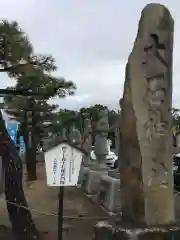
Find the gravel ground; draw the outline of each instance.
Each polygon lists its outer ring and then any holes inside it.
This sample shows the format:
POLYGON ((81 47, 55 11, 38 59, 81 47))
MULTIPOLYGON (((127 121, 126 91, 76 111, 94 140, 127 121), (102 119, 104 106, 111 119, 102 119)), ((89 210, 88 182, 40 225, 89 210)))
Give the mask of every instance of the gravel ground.
MULTIPOLYGON (((102 218, 106 218, 107 216, 99 207, 94 204, 85 196, 80 188, 74 187, 65 187, 64 206, 64 214, 65 218, 63 228, 64 228, 63 235, 63 240, 92 240, 93 234, 93 230, 96 223, 102 218), (84 217, 84 219, 80 219, 79 216, 84 217)), ((24 186, 25 192, 29 207, 30 208, 36 225, 40 232, 44 233, 44 239, 49 240, 57 240, 57 219, 58 199, 59 189, 55 187, 48 187, 46 183, 45 170, 43 164, 38 164, 38 181, 32 184, 27 186, 27 184, 24 186)), ((0 196, 0 240, 9 239, 7 236, 9 234, 6 226, 10 228, 10 224, 8 218, 4 196, 0 196)), ((180 218, 180 194, 176 192, 175 197, 175 201, 176 215, 179 220, 180 218)))
MULTIPOLYGON (((92 239, 94 225, 100 220, 97 218, 108 217, 99 207, 94 204, 83 194, 82 190, 76 187, 65 187, 64 206, 64 216, 67 218, 74 216, 74 218, 64 220, 64 227, 63 240, 88 240, 92 239), (85 219, 79 219, 78 216, 83 216, 85 219)), ((44 164, 38 164, 38 181, 28 186, 24 186, 25 192, 29 207, 30 208, 36 225, 40 232, 47 233, 44 235, 44 239, 49 240, 57 239, 57 221, 58 199, 59 189, 55 187, 48 187, 46 183, 44 164)), ((10 226, 6 209, 5 201, 3 196, 1 196, 0 201, 0 225, 6 226, 10 226)), ((2 226, 2 231, 6 232, 3 227, 2 226)), ((0 239, 3 240, 3 236, 2 238, 0 234, 0 239)), ((1 233, 1 227, 0 230, 1 233)))

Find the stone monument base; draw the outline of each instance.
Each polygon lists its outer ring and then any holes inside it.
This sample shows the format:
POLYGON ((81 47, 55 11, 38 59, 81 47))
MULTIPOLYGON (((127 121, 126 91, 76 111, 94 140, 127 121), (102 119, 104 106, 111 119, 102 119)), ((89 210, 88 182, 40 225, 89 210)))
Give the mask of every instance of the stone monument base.
POLYGON ((145 228, 130 228, 119 226, 114 226, 110 224, 107 222, 100 222, 96 224, 95 229, 94 236, 93 240, 173 240, 179 240, 180 238, 180 224, 175 224, 164 226, 157 226, 145 228))
POLYGON ((119 179, 119 183, 120 181, 120 175, 119 170, 109 170, 108 172, 108 176, 118 179, 119 179))
POLYGON ((100 180, 102 175, 107 175, 108 173, 108 172, 107 168, 101 168, 103 169, 97 168, 98 169, 93 168, 89 168, 89 169, 84 170, 84 175, 82 185, 82 187, 86 193, 91 195, 92 194, 97 194, 99 191, 99 186, 100 180))
POLYGON ((100 190, 98 195, 98 199, 100 203, 108 212, 115 213, 119 211, 121 207, 120 200, 120 174, 115 170, 110 170, 109 172, 108 170, 108 175, 105 175, 101 176, 100 182, 99 187, 100 185, 100 190))

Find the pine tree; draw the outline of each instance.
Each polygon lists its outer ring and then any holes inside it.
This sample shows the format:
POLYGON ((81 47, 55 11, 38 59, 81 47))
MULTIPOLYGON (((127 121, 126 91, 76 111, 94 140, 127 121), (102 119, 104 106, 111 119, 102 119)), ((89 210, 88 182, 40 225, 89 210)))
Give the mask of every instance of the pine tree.
MULTIPOLYGON (((33 222, 31 214, 27 207, 28 207, 24 194, 22 184, 22 164, 16 148, 13 142, 8 135, 3 119, 1 111, 0 113, 0 155, 2 156, 3 166, 5 170, 5 194, 9 218, 11 222, 14 235, 14 239, 25 240, 40 239, 40 235, 33 222)), ((47 78, 52 79, 48 76, 48 72, 53 71, 56 69, 52 56, 42 55, 35 55, 34 52, 33 47, 25 33, 20 28, 17 22, 1 21, 0 26, 0 72, 6 72, 8 76, 17 79, 17 87, 20 87, 21 83, 25 84, 25 81, 30 78, 37 76, 37 72, 45 74, 47 78)), ((49 83, 49 87, 46 95, 46 99, 53 95, 58 94, 66 95, 67 91, 65 90, 61 90, 59 86, 64 82, 62 80, 55 88, 49 83)))
POLYGON ((46 73, 41 70, 33 69, 35 70, 28 75, 22 75, 17 79, 17 83, 14 89, 25 89, 30 90, 34 92, 38 92, 39 95, 25 99, 24 97, 20 96, 7 96, 5 99, 6 107, 11 110, 5 111, 12 117, 20 122, 23 126, 23 135, 25 140, 26 150, 26 160, 28 177, 28 181, 34 181, 37 179, 36 172, 36 151, 40 138, 39 133, 42 133, 44 127, 43 122, 47 121, 51 121, 53 115, 53 111, 56 110, 57 106, 48 104, 47 101, 51 98, 55 96, 64 97, 68 94, 73 94, 75 87, 73 83, 62 78, 57 78, 53 77, 46 73), (29 133, 31 133, 31 144, 30 146, 29 137, 29 133), (27 117, 27 113, 30 113, 31 116, 27 117))

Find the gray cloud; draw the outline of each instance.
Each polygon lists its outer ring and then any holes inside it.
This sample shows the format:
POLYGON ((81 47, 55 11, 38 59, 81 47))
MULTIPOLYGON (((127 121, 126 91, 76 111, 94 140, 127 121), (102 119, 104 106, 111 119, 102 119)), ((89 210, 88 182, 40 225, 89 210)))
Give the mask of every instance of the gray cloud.
MULTIPOLYGON (((141 0, 137 1, 101 0, 68 0, 64 1, 54 0, 38 0, 40 1, 30 0, 23 1, 21 0, 6 0, 1 3, 0 13, 1 19, 17 20, 20 25, 29 36, 35 48, 36 52, 43 53, 50 53, 56 58, 58 69, 56 75, 63 76, 75 82, 78 88, 76 96, 67 99, 53 100, 59 103, 60 107, 76 108, 87 105, 98 103, 106 104, 111 107, 118 108, 118 102, 123 90, 125 64, 131 51, 136 34, 140 15, 142 8, 147 4, 154 1, 141 0)), ((175 36, 174 65, 174 86, 173 103, 178 107, 180 99, 180 85, 179 81, 180 69, 178 65, 180 58, 179 54, 180 26, 180 15, 179 17, 180 2, 176 0, 162 0, 161 3, 169 7, 175 20, 175 36)), ((7 78, 5 74, 1 74, 0 88, 15 83, 7 78)))

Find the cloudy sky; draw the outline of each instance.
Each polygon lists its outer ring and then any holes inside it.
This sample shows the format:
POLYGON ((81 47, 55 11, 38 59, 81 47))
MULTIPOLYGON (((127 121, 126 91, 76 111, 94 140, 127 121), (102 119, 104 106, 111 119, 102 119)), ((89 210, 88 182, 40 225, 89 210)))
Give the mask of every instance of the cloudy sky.
MULTIPOLYGON (((123 1, 115 0, 37 0, 7 0, 1 2, 0 15, 0 19, 14 20, 18 21, 20 25, 29 36, 37 53, 47 53, 51 54, 55 57, 58 68, 57 75, 62 76, 75 82, 78 88, 75 96, 64 100, 60 99, 56 100, 61 108, 69 108, 74 109, 96 103, 106 104, 111 108, 118 108, 118 102, 122 94, 124 79, 124 71, 128 56, 132 48, 137 30, 138 22, 142 8, 147 4, 154 1, 142 0, 135 1, 129 0, 123 1)), ((162 0, 158 2, 165 5, 170 9, 175 21, 174 63, 174 70, 173 79, 174 83, 173 98, 173 105, 180 108, 180 67, 177 65, 180 64, 180 1, 174 0, 162 0)), ((0 89, 13 84, 13 80, 8 79, 5 74, 1 74, 0 89)))

